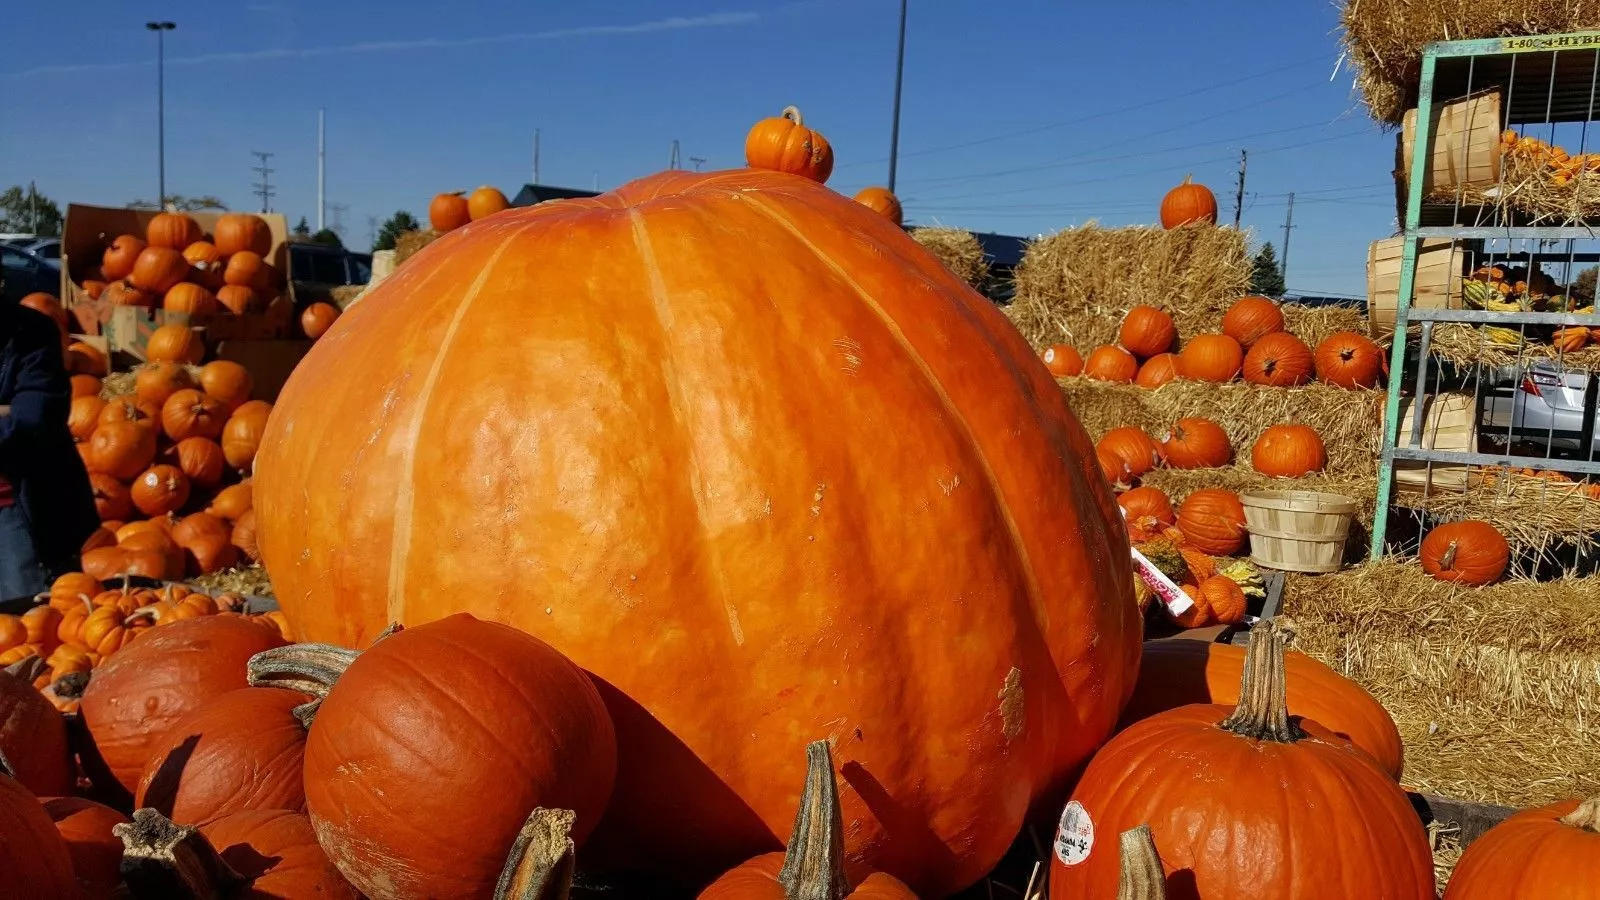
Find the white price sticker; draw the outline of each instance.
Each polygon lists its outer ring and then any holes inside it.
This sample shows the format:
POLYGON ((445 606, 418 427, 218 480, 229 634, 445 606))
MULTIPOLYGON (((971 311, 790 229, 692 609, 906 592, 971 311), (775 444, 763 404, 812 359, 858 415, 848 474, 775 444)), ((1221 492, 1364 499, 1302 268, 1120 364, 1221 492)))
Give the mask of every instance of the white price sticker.
POLYGON ((1062 814, 1054 843, 1055 854, 1064 865, 1075 866, 1084 862, 1091 854, 1094 842, 1094 826, 1086 809, 1078 801, 1071 801, 1066 806, 1062 814))

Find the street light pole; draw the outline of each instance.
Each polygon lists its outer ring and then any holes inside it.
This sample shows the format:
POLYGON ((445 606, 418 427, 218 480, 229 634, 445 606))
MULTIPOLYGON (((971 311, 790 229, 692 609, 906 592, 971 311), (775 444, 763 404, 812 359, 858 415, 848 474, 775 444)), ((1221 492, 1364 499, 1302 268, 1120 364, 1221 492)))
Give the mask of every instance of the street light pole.
POLYGON ((888 179, 887 187, 890 192, 894 192, 896 179, 902 84, 904 60, 907 0, 901 0, 900 8, 898 48, 893 104, 892 127, 888 179))
POLYGON ((147 30, 154 31, 158 38, 158 161, 159 183, 157 202, 158 209, 164 209, 166 204, 164 165, 164 32, 175 29, 175 23, 167 21, 145 23, 147 30))

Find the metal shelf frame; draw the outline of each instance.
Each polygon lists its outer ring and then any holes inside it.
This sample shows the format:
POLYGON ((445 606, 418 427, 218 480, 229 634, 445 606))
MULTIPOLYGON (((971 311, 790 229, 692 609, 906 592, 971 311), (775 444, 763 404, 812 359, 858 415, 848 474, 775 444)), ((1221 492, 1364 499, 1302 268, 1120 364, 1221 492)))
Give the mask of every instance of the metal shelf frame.
MULTIPOLYGON (((1407 185, 1395 328, 1390 363, 1391 377, 1384 408, 1384 436, 1375 519, 1371 533, 1371 558, 1380 558, 1386 554, 1388 525, 1394 499, 1395 461, 1485 466, 1512 463, 1532 469, 1600 475, 1600 460, 1569 460, 1428 449, 1422 446, 1432 331, 1436 323, 1489 324, 1526 330, 1528 326, 1600 326, 1600 315, 1411 308, 1416 282, 1418 254, 1424 239, 1565 241, 1600 240, 1600 224, 1563 226, 1473 225, 1422 226, 1428 165, 1432 152, 1435 93, 1444 101, 1473 92, 1480 71, 1486 81, 1502 81, 1509 86, 1520 68, 1549 83, 1542 96, 1508 96, 1504 125, 1596 121, 1600 116, 1594 101, 1600 82, 1600 31, 1567 34, 1441 42, 1428 45, 1422 57, 1414 147, 1407 185), (1408 326, 1421 325, 1413 392, 1415 412, 1407 435, 1398 435, 1408 353, 1408 326)), ((1596 378, 1590 375, 1581 438, 1592 440, 1595 422, 1596 378)), ((1544 253, 1518 254, 1532 262, 1544 253)), ((1589 255, 1568 253, 1569 262, 1589 255)))

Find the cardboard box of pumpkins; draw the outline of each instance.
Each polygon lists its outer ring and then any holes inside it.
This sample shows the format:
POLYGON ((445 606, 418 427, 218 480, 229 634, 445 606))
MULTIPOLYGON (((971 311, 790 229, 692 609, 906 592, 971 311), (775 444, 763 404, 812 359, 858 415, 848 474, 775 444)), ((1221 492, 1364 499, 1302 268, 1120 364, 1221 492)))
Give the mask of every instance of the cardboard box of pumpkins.
POLYGON ((62 241, 61 298, 85 334, 105 334, 112 350, 141 359, 147 336, 163 323, 178 322, 202 329, 206 343, 282 339, 292 334, 295 311, 285 218, 279 214, 203 212, 182 213, 69 204, 62 241))

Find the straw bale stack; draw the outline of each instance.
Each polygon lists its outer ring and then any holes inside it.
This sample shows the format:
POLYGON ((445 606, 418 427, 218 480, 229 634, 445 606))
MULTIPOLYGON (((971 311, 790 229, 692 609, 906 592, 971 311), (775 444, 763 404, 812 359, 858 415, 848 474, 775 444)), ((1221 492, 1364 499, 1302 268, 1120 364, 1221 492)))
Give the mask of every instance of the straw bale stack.
POLYGON ((979 291, 983 290, 988 286, 990 271, 982 246, 973 233, 961 229, 937 227, 920 227, 911 229, 910 236, 961 279, 979 291))

